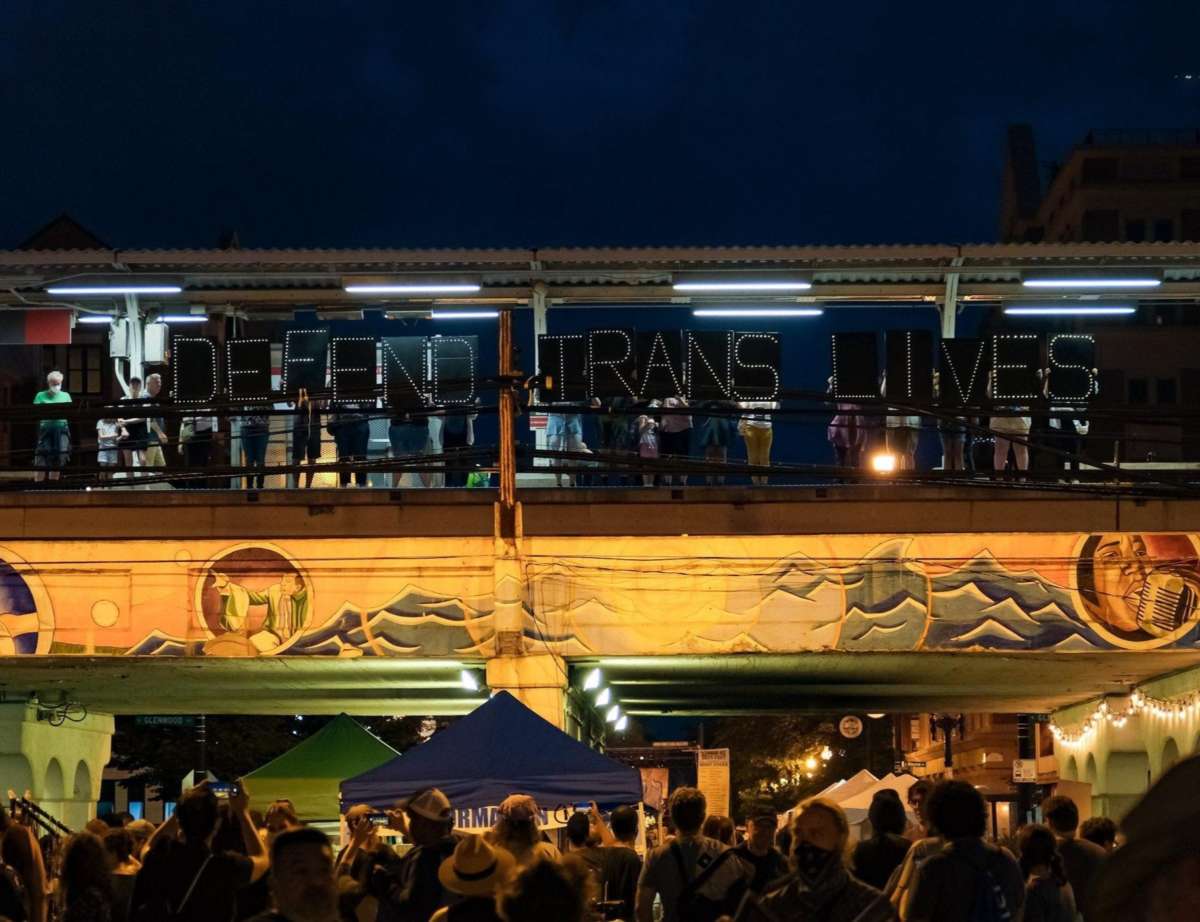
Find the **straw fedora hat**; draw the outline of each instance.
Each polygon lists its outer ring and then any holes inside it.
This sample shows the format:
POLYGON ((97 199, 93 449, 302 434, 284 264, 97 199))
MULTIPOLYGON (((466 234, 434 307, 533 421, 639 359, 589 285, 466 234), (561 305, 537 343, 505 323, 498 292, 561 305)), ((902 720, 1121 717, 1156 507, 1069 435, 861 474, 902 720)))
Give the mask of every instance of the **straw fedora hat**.
POLYGON ((438 872, 439 881, 449 891, 465 896, 490 895, 511 873, 515 864, 513 856, 502 848, 494 847, 478 835, 468 835, 460 841, 452 855, 441 863, 438 872))

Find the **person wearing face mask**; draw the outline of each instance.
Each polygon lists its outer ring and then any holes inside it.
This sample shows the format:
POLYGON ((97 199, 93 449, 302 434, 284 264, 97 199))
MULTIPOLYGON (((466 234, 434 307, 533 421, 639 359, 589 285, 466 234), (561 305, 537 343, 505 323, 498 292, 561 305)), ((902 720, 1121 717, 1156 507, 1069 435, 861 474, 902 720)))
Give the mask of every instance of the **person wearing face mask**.
POLYGON ((850 829, 845 813, 833 802, 817 798, 808 802, 794 821, 791 860, 792 872, 761 900, 761 905, 769 915, 790 922, 895 922, 896 913, 884 894, 852 876, 846 867, 846 853, 850 829))
MULTIPOLYGON (((39 482, 46 480, 58 480, 69 456, 70 442, 68 423, 67 419, 42 419, 39 423, 34 462, 36 469, 35 480, 39 482)), ((63 375, 58 371, 51 371, 46 378, 47 388, 35 394, 34 405, 72 403, 70 395, 62 390, 63 375)))

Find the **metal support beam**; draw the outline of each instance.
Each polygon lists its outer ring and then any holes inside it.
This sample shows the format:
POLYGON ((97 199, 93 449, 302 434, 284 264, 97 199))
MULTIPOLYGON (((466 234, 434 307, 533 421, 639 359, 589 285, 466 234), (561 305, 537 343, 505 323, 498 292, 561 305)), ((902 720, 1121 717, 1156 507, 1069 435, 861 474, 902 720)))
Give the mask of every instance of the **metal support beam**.
POLYGON ((512 309, 502 309, 499 314, 499 375, 503 382, 499 391, 498 413, 499 425, 499 475, 500 537, 514 538, 516 525, 516 443, 515 428, 517 409, 515 386, 511 379, 517 373, 513 356, 512 325, 512 309))
MULTIPOLYGON (((941 335, 943 339, 951 339, 955 338, 958 307, 958 291, 959 273, 955 271, 947 271, 945 278, 945 286, 943 298, 939 306, 939 310, 941 318, 941 335)), ((963 263, 963 257, 957 257, 951 261, 951 266, 960 267, 963 263)))

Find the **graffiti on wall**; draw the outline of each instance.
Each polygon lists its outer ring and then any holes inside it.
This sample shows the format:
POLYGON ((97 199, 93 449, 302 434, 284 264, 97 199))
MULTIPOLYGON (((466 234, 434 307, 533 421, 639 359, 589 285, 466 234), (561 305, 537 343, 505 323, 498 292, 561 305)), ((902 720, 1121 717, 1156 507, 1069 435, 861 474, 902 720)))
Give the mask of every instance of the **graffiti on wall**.
POLYGON ((1135 650, 1200 646, 1200 540, 1195 535, 1115 534, 596 538, 526 538, 516 587, 498 575, 491 538, 307 539, 288 542, 20 542, 0 548, 0 656, 50 654, 176 656, 487 657, 495 651, 499 632, 519 632, 529 647, 571 655, 708 654, 721 652, 1135 650))

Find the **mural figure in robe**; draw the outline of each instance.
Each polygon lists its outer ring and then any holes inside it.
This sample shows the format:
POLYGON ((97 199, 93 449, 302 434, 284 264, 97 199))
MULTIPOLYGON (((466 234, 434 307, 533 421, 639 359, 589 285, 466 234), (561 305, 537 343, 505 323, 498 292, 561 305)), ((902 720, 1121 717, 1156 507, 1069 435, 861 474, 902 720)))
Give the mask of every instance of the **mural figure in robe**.
POLYGON ((294 571, 281 574, 278 582, 256 591, 233 581, 224 573, 214 570, 212 574, 213 584, 220 597, 220 625, 229 632, 241 632, 248 622, 249 610, 252 606, 266 606, 266 616, 261 629, 249 639, 259 651, 276 648, 305 627, 308 621, 308 591, 294 571))

